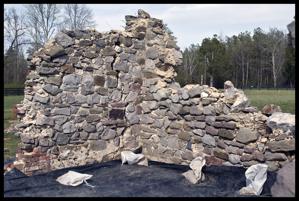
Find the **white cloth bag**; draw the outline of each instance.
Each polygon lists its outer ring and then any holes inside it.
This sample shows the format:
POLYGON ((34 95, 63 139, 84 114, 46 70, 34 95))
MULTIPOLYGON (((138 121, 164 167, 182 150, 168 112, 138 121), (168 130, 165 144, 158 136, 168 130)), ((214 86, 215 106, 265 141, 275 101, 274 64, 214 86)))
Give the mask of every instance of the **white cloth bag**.
POLYGON ((244 187, 238 192, 243 195, 260 195, 263 189, 263 186, 265 182, 267 179, 267 173, 268 165, 264 164, 255 164, 257 165, 253 165, 248 168, 245 173, 246 179, 246 187, 244 187))
POLYGON ((68 171, 67 173, 57 178, 56 181, 60 183, 61 184, 71 186, 77 186, 83 183, 84 182, 88 185, 86 181, 86 180, 90 179, 93 175, 86 174, 82 174, 74 171, 68 171))
POLYGON ((130 165, 137 163, 142 159, 144 158, 144 155, 142 154, 135 154, 134 152, 130 151, 122 151, 121 154, 122 165, 127 162, 130 165))

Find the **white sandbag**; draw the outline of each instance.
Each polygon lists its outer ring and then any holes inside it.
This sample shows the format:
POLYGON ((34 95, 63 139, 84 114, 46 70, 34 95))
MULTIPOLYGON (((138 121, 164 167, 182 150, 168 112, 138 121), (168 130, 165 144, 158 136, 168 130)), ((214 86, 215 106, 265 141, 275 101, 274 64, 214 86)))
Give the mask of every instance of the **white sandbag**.
POLYGON ((189 167, 192 169, 182 174, 187 180, 193 184, 197 184, 200 181, 204 181, 205 177, 203 172, 202 174, 202 169, 206 162, 205 158, 201 157, 196 157, 198 158, 193 159, 190 164, 189 167))
POLYGON ((71 186, 77 186, 83 183, 84 181, 87 185, 91 186, 85 181, 89 179, 94 175, 84 174, 83 174, 73 171, 68 171, 67 173, 57 178, 56 181, 57 181, 61 184, 71 186))
POLYGON ((130 151, 122 151, 121 154, 122 165, 127 162, 130 165, 137 163, 142 159, 144 158, 144 155, 142 154, 135 154, 134 152, 130 151))
POLYGON ((192 160, 189 166, 193 171, 197 178, 198 177, 200 180, 203 174, 202 171, 203 166, 207 163, 206 162, 205 158, 199 156, 199 157, 196 158, 192 160))
POLYGON ((257 165, 253 165, 248 168, 245 173, 246 179, 246 187, 244 187, 238 192, 242 195, 260 195, 263 189, 263 186, 265 182, 267 179, 267 173, 268 165, 264 164, 255 164, 257 165))

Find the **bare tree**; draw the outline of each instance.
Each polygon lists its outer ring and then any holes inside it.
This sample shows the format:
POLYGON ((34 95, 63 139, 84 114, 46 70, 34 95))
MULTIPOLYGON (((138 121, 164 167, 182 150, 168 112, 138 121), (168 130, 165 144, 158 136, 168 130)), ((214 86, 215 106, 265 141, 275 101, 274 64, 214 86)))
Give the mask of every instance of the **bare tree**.
POLYGON ((68 4, 64 6, 64 10, 63 23, 62 23, 60 28, 62 29, 64 28, 73 30, 78 29, 83 29, 90 28, 95 26, 95 22, 93 19, 93 15, 92 10, 88 8, 84 5, 74 4, 68 4))
POLYGON ((28 44, 28 40, 26 40, 25 33, 27 27, 24 24, 24 17, 22 13, 17 13, 16 9, 15 8, 11 8, 5 12, 4 21, 5 40, 8 44, 8 48, 5 54, 4 61, 5 59, 5 66, 4 64, 5 72, 5 76, 4 76, 6 83, 7 81, 14 82, 20 82, 20 75, 24 69, 22 69, 23 65, 23 58, 24 58, 22 50, 22 46, 26 44, 28 44))
POLYGON ((28 32, 31 37, 33 45, 35 50, 39 48, 39 47, 47 42, 53 35, 56 30, 58 23, 58 16, 59 10, 57 5, 55 4, 31 4, 26 6, 27 24, 29 28, 28 32))
POLYGON ((9 10, 5 12, 4 21, 5 38, 7 43, 9 43, 8 48, 8 49, 17 48, 22 45, 27 43, 28 42, 25 38, 25 32, 27 27, 25 26, 24 22, 24 18, 23 14, 18 14, 15 8, 10 8, 9 10))
POLYGON ((285 54, 286 44, 286 38, 283 32, 278 30, 274 28, 275 29, 270 29, 269 33, 267 34, 268 36, 267 47, 268 45, 268 51, 270 52, 271 56, 272 69, 273 81, 273 87, 276 88, 277 86, 277 81, 284 63, 285 54))
POLYGON ((193 45, 189 46, 191 47, 185 49, 183 59, 183 66, 185 73, 185 79, 187 82, 188 77, 193 77, 193 74, 196 68, 196 59, 198 55, 198 48, 200 47, 193 45))

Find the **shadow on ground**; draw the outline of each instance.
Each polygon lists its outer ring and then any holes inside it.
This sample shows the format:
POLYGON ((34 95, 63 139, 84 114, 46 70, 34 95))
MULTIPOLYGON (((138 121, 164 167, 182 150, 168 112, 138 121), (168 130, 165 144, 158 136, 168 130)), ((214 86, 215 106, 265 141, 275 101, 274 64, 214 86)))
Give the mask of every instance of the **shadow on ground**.
MULTIPOLYGON (((151 161, 148 167, 133 165, 121 165, 121 161, 111 161, 103 163, 64 169, 53 171, 46 174, 35 175, 28 177, 15 169, 7 173, 4 177, 4 197, 18 197, 22 196, 31 197, 105 197, 109 196, 118 197, 235 197, 239 196, 237 191, 246 185, 245 173, 245 169, 240 167, 218 166, 207 166, 202 169, 206 177, 206 181, 202 183, 194 185, 189 183, 181 174, 188 170, 189 166, 173 165, 151 161), (64 186, 56 182, 56 178, 66 173, 69 169, 70 170, 93 175, 88 181, 88 183, 95 186, 94 188, 90 187, 85 184, 75 187, 64 186)), ((265 184, 261 196, 270 196, 270 189, 273 184, 276 177, 275 173, 268 172, 268 178, 265 184)))

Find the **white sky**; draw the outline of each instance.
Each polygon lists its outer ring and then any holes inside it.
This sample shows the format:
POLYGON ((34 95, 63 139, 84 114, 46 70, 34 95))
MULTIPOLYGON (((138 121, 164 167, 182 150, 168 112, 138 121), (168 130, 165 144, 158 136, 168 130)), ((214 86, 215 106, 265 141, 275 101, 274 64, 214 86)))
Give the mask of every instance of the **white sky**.
MULTIPOLYGON (((267 32, 272 26, 287 32, 286 26, 294 19, 295 13, 295 4, 85 4, 92 9, 97 24, 96 28, 99 32, 104 31, 108 31, 112 29, 122 29, 125 25, 124 15, 137 15, 137 11, 139 8, 143 9, 153 17, 161 19, 167 24, 177 38, 178 44, 182 49, 194 43, 201 43, 202 39, 207 37, 211 37, 215 34, 225 36, 231 36, 247 30, 248 31, 253 32, 254 28, 260 27, 267 32)), ((21 11, 24 4, 23 5, 9 4, 11 5, 6 4, 4 8, 14 7, 21 11)))

